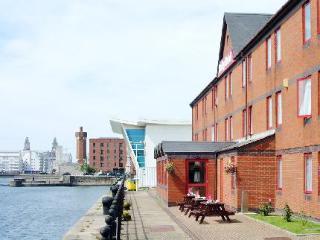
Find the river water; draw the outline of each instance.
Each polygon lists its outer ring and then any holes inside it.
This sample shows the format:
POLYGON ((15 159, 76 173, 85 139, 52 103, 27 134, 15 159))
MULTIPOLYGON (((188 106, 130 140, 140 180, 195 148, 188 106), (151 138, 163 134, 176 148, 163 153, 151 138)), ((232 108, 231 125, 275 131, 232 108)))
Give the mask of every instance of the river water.
POLYGON ((85 187, 87 186, 75 187, 10 187, 6 185, 10 182, 10 178, 0 177, 0 240, 50 240, 61 239, 66 232, 76 223, 97 200, 101 196, 107 192, 108 188, 103 186, 85 187))

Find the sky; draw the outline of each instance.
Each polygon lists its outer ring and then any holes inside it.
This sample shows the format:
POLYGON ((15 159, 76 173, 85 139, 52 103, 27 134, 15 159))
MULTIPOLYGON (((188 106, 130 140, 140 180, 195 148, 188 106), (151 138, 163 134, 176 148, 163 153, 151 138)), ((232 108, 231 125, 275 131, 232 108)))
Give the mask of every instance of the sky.
POLYGON ((253 0, 199 0, 45 0, 0 0, 0 129, 0 150, 22 150, 25 136, 30 138, 32 150, 50 150, 53 137, 57 137, 58 143, 67 149, 75 156, 75 141, 74 132, 82 125, 90 138, 114 136, 109 124, 109 119, 124 119, 129 120, 150 119, 191 120, 191 112, 190 103, 213 78, 216 72, 223 16, 224 12, 275 13, 286 1, 280 0, 257 1, 253 0))

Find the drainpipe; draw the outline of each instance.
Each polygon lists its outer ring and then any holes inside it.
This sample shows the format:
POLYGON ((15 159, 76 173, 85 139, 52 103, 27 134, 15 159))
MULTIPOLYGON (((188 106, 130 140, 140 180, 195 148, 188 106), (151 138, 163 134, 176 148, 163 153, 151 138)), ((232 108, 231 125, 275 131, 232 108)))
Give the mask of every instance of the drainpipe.
POLYGON ((217 153, 215 154, 216 160, 216 167, 215 182, 215 186, 214 199, 217 200, 218 192, 218 155, 217 153))

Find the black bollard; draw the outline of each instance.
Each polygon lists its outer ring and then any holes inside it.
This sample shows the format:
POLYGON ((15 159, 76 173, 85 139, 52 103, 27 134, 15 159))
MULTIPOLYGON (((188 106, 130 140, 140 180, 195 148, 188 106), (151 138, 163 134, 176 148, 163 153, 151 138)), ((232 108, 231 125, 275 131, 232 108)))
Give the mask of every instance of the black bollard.
POLYGON ((107 196, 102 198, 103 209, 103 213, 104 215, 108 214, 109 209, 114 199, 111 197, 107 196))
POLYGON ((112 186, 110 188, 111 193, 112 191, 112 195, 114 198, 117 192, 118 192, 119 186, 117 185, 112 186))
POLYGON ((111 227, 108 225, 105 226, 100 229, 100 233, 103 238, 101 239, 104 240, 108 240, 112 239, 111 236, 112 236, 111 233, 111 227))

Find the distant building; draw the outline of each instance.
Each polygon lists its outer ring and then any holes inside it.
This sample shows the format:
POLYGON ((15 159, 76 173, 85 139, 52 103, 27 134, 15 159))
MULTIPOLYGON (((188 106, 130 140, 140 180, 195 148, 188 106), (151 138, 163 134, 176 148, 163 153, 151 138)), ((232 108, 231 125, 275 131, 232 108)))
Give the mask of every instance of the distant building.
POLYGON ((28 137, 26 137, 24 145, 24 149, 25 150, 21 151, 21 156, 23 164, 23 172, 28 173, 41 172, 42 170, 42 165, 40 156, 39 152, 31 150, 30 146, 30 142, 28 137))
POLYGON ((0 152, 0 172, 13 173, 19 173, 22 171, 23 167, 23 165, 20 151, 15 152, 11 151, 6 151, 4 152, 0 152))
POLYGON ((136 122, 117 120, 109 120, 114 133, 122 134, 126 143, 131 162, 136 172, 139 187, 156 187, 156 159, 154 159, 154 149, 157 144, 164 140, 169 141, 187 141, 192 139, 192 133, 191 122, 179 121, 167 121, 145 120, 136 122))
POLYGON ((76 157, 77 161, 81 166, 86 160, 86 144, 87 132, 83 132, 83 127, 80 127, 80 131, 75 133, 76 139, 76 157))
POLYGON ((126 164, 127 156, 126 145, 124 139, 114 138, 95 138, 89 140, 89 165, 93 167, 98 171, 107 172, 118 172, 116 171, 124 172, 126 164))

